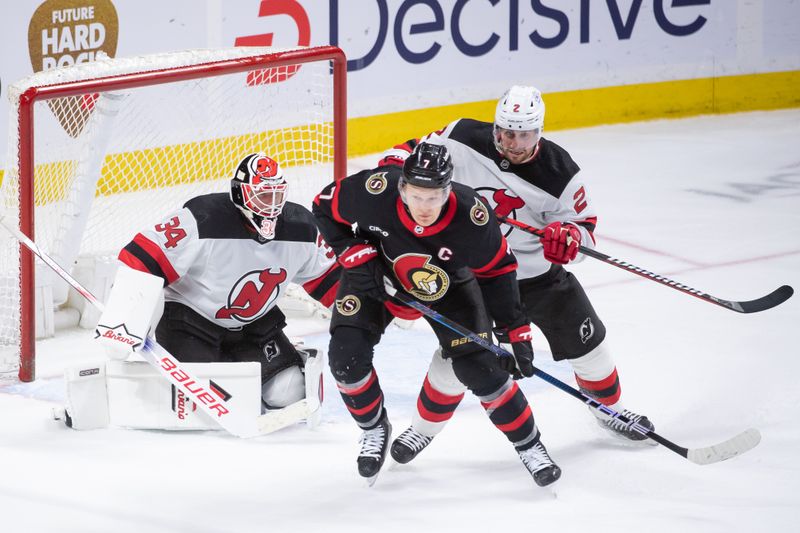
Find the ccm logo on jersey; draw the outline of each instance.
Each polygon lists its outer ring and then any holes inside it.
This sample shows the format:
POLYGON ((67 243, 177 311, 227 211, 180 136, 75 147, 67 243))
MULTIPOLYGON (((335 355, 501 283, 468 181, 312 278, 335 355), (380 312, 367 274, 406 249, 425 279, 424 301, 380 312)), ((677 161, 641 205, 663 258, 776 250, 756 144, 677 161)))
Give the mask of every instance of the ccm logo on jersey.
POLYGON ((98 325, 95 331, 95 338, 101 337, 117 341, 134 349, 140 347, 143 339, 128 332, 124 323, 114 327, 110 327, 98 324, 98 325))

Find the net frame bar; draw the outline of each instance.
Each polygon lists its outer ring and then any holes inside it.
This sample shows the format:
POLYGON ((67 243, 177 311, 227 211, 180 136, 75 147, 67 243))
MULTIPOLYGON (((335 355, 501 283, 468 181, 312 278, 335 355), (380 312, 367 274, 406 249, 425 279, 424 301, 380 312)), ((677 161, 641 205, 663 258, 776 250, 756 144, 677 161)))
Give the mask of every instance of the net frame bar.
MULTIPOLYGON (((34 199, 34 106, 36 102, 103 91, 122 90, 223 75, 328 60, 332 62, 333 88, 334 179, 339 180, 346 176, 347 154, 346 122, 347 118, 346 102, 347 96, 346 79, 347 67, 345 53, 337 46, 321 46, 289 50, 185 66, 173 67, 144 72, 117 75, 51 85, 30 87, 20 94, 18 103, 19 159, 19 228, 22 233, 35 240, 34 199)), ((35 258, 32 252, 20 244, 20 362, 18 375, 21 382, 29 382, 35 380, 35 258)))

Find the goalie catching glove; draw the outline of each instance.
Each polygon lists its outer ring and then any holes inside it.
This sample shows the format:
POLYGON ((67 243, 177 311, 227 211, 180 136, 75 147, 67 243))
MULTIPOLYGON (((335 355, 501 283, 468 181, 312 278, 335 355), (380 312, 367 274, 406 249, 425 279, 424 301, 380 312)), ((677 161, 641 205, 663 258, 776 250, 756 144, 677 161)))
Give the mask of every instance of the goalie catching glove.
POLYGON ((513 353, 513 357, 502 356, 498 359, 501 367, 512 375, 514 379, 519 379, 522 377, 529 377, 533 375, 534 371, 533 363, 534 355, 531 342, 532 338, 531 328, 529 324, 525 324, 510 330, 506 328, 494 328, 493 332, 499 343, 508 351, 513 353))
POLYGON ((140 349, 143 345, 151 326, 160 315, 163 298, 163 280, 159 277, 120 265, 107 302, 98 322, 95 332, 95 340, 103 346, 108 357, 114 360, 124 360, 133 352, 140 349))

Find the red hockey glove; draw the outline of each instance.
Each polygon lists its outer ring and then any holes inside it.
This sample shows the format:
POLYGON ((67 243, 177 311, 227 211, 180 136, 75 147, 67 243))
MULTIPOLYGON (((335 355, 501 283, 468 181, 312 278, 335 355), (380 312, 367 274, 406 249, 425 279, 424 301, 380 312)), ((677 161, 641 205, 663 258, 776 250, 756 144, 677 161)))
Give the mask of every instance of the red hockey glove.
POLYGON ((495 328, 494 333, 499 343, 506 344, 510 343, 513 351, 513 358, 505 356, 499 357, 499 363, 502 368, 512 374, 514 379, 518 379, 532 376, 534 372, 533 362, 534 354, 531 343, 532 336, 531 329, 529 324, 525 324, 509 331, 504 328, 495 328))
POLYGON ((377 250, 374 246, 366 244, 360 244, 348 248, 339 256, 338 261, 344 269, 342 276, 343 280, 356 293, 370 297, 383 302, 388 299, 384 283, 384 270, 378 256, 377 250))
POLYGON ((545 259, 552 263, 563 265, 575 259, 581 242, 581 234, 579 229, 571 224, 557 222, 553 222, 545 227, 543 231, 543 236, 539 239, 543 246, 543 251, 545 259))

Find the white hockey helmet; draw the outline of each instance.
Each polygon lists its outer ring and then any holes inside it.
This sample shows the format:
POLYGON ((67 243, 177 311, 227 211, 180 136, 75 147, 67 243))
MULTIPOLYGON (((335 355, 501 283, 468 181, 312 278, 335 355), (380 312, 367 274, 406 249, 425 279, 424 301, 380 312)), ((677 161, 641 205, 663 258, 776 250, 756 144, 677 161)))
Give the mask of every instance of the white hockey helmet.
POLYGON ((539 90, 531 86, 511 86, 499 100, 496 107, 495 118, 493 129, 493 140, 497 151, 513 162, 518 164, 530 159, 534 155, 536 146, 541 136, 544 124, 545 106, 539 90), (504 146, 503 139, 513 142, 514 149, 517 153, 512 155, 510 146, 504 146))
POLYGON ((545 105, 542 99, 541 93, 537 88, 530 86, 519 86, 515 85, 508 89, 498 101, 495 114, 495 127, 511 130, 531 131, 537 129, 541 131, 544 125, 545 105))
POLYGON ((242 212, 264 238, 273 239, 277 218, 281 213, 286 201, 288 184, 278 163, 263 153, 254 153, 245 157, 238 165, 231 181, 230 197, 232 201, 242 212))

